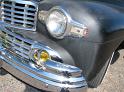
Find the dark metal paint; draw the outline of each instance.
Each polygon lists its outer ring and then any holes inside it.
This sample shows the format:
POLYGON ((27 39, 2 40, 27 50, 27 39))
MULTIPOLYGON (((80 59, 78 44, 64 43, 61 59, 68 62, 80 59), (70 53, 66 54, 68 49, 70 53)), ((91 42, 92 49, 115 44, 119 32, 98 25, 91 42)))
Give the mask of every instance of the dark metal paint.
MULTIPOLYGON (((33 40, 36 41, 40 42, 40 43, 45 45, 56 51, 58 54, 59 52, 59 54, 63 61, 61 62, 66 63, 71 65, 75 65, 75 63, 72 57, 67 51, 68 50, 66 50, 60 46, 60 45, 53 41, 47 38, 43 35, 41 33, 37 32, 24 31, 19 34, 21 34, 25 36, 25 37, 33 40)), ((43 27, 42 28, 43 30, 43 27)))
MULTIPOLYGON (((47 29, 45 28, 43 24, 39 23, 38 22, 38 27, 37 31, 42 34, 46 36, 47 38, 52 40, 57 44, 65 49, 73 58, 75 62, 76 66, 82 68, 84 74, 88 82, 89 86, 93 87, 97 87, 100 83, 104 75, 108 65, 109 59, 113 53, 124 39, 124 5, 123 7, 124 2, 123 1, 119 3, 118 1, 108 2, 110 1, 104 0, 66 0, 45 0, 38 5, 40 5, 39 8, 41 10, 48 10, 54 6, 60 6, 64 8, 72 17, 74 20, 84 24, 84 25, 88 27, 89 32, 87 37, 85 38, 79 38, 67 37, 61 40, 58 40, 54 39, 48 35, 47 29)), ((62 57, 65 59, 68 57, 62 57)), ((70 63, 71 65, 71 61, 69 61, 70 63)))
POLYGON ((83 39, 94 42, 102 42, 109 41, 118 37, 123 37, 124 31, 123 32, 124 26, 124 6, 120 7, 120 6, 114 4, 110 4, 101 2, 99 2, 96 0, 89 1, 83 0, 67 0, 69 1, 61 0, 54 0, 48 1, 50 0, 45 0, 40 4, 40 8, 38 9, 49 10, 51 7, 56 6, 60 6, 62 7, 71 15, 74 20, 79 22, 80 23, 84 24, 88 28, 89 32, 88 37, 83 39), (114 35, 111 35, 112 34, 114 35))

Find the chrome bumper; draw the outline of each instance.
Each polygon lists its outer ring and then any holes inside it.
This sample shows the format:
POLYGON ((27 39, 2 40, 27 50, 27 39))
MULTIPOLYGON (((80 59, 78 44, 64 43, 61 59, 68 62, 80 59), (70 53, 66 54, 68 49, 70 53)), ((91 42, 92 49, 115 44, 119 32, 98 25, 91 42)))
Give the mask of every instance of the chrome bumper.
POLYGON ((6 70, 13 75, 23 81, 39 89, 46 90, 46 91, 59 92, 86 92, 87 90, 87 84, 83 76, 82 77, 82 72, 79 68, 72 66, 52 61, 49 61, 44 64, 44 67, 40 67, 40 68, 36 66, 30 61, 25 60, 20 58, 13 53, 3 48, 1 48, 0 51, 0 67, 4 68, 6 70))

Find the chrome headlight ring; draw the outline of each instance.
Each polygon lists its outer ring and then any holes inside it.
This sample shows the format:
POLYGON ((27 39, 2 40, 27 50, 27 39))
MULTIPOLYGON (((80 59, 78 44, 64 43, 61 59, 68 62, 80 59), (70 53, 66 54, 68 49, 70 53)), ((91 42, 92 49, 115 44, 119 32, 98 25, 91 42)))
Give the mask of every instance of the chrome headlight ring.
POLYGON ((51 35, 55 38, 60 39, 64 38, 65 35, 66 37, 68 27, 69 19, 71 18, 64 9, 58 6, 56 7, 54 7, 51 9, 50 10, 45 21, 48 31, 50 34, 51 35), (53 21, 49 19, 52 19, 53 17, 53 21), (53 29, 50 29, 50 25, 51 27, 53 29))
POLYGON ((72 18, 67 11, 63 8, 59 6, 56 6, 52 8, 48 11, 44 11, 44 10, 39 12, 39 19, 45 23, 47 27, 48 31, 52 37, 53 37, 57 39, 62 39, 66 36, 79 37, 83 37, 87 35, 88 34, 88 30, 86 26, 82 23, 80 23, 72 19, 72 18), (57 24, 56 24, 52 22, 48 24, 48 21, 51 15, 52 17, 55 13, 59 15, 60 16, 57 20, 57 18, 53 18, 60 22, 59 20, 62 19, 63 21, 65 20, 64 28, 63 26, 62 28, 63 24, 59 23, 62 24, 58 26, 60 26, 57 30, 51 31, 51 29, 55 29, 55 28, 57 24), (49 26, 49 24, 51 27, 54 27, 50 29, 49 26))

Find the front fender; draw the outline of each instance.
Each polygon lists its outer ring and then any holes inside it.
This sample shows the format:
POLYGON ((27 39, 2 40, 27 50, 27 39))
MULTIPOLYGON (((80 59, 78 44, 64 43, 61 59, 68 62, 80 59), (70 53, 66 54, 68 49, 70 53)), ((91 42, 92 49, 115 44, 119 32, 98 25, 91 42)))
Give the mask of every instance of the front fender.
POLYGON ((111 4, 100 2, 93 0, 95 1, 83 1, 77 0, 79 1, 71 0, 67 1, 63 0, 54 0, 48 1, 50 0, 45 0, 41 3, 40 4, 40 10, 47 10, 47 11, 51 9, 52 7, 59 6, 65 9, 66 12, 70 15, 72 19, 84 25, 88 28, 88 34, 86 38, 82 38, 88 41, 97 42, 103 42, 101 43, 108 41, 120 38, 124 39, 123 37, 124 33, 124 12, 123 7, 116 6, 116 4, 111 4))
MULTIPOLYGON (((88 35, 85 37, 81 38, 69 37, 65 37, 64 39, 60 40, 51 39, 68 51, 69 53, 73 58, 75 62, 75 65, 83 69, 83 74, 84 74, 87 80, 89 85, 93 87, 97 87, 100 83, 106 71, 108 65, 110 61, 109 59, 110 59, 112 54, 117 48, 124 39, 124 12, 123 8, 115 4, 112 4, 100 2, 94 0, 94 1, 69 0, 69 1, 62 0, 56 1, 58 0, 54 0, 48 1, 50 0, 44 0, 40 5, 40 9, 47 10, 47 11, 53 7, 55 6, 59 6, 63 7, 66 11, 72 18, 74 20, 80 23, 85 25, 88 29, 88 35), (95 83, 93 82, 96 81, 95 83)), ((38 23, 39 26, 37 26, 42 29, 42 32, 46 37, 50 38, 48 34, 45 34, 46 31, 47 33, 47 29, 45 28, 43 29, 43 26, 42 24, 38 23), (41 24, 42 26, 42 28, 41 28, 41 24)))

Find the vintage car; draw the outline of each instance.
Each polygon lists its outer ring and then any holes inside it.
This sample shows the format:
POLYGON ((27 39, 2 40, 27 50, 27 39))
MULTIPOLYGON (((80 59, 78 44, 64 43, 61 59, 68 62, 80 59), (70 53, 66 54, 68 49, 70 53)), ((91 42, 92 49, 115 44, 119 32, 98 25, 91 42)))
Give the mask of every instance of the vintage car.
POLYGON ((59 92, 86 92, 88 87, 96 88, 102 81, 110 64, 115 62, 117 58, 118 54, 118 50, 123 49, 124 47, 124 0, 0 0, 0 65, 1 69, 4 69, 17 78, 28 84, 32 86, 46 91, 59 92))

